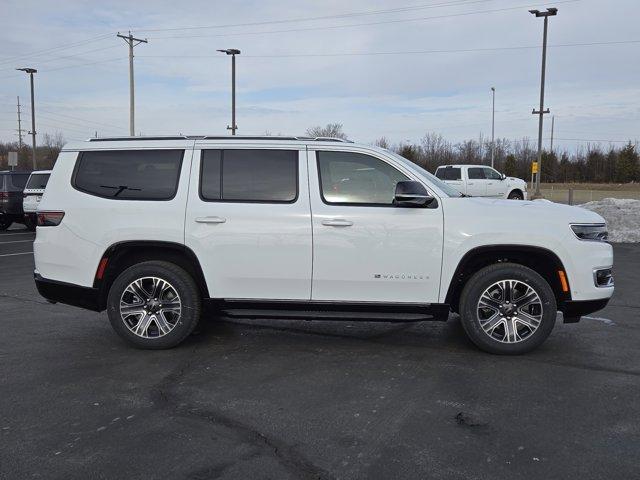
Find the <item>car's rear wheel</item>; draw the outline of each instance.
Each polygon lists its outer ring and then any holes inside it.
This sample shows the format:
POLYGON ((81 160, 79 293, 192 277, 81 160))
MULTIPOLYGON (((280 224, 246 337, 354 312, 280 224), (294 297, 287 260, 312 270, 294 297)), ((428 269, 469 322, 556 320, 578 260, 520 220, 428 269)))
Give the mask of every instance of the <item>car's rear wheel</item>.
POLYGON ((549 336, 555 324, 557 313, 557 307, 554 293, 546 280, 533 270, 518 264, 501 263, 483 268, 471 277, 463 289, 460 302, 460 313, 464 330, 472 341, 481 349, 491 353, 502 354, 522 354, 537 348, 549 336))
POLYGON ((0 231, 4 231, 8 229, 11 225, 13 223, 9 216, 4 214, 0 214, 0 231))
POLYGON ((161 349, 174 347, 183 341, 193 330, 199 321, 201 310, 201 300, 198 288, 192 277, 183 269, 172 263, 160 261, 148 261, 130 267, 122 272, 112 284, 108 294, 107 305, 109 319, 115 331, 124 339, 139 348, 152 349, 161 349))
POLYGON ((33 216, 29 215, 25 215, 24 224, 28 230, 33 231, 35 231, 37 225, 36 221, 33 216))
POLYGON ((517 190, 514 191, 513 191, 508 195, 508 199, 517 200, 522 200, 525 198, 524 197, 523 193, 517 190))

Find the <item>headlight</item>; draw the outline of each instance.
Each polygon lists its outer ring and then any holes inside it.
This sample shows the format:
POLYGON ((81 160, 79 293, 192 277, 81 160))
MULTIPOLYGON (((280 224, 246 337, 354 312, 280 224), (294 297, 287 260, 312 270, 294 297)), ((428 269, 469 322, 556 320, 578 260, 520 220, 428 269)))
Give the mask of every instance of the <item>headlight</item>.
POLYGON ((608 240, 608 233, 607 228, 605 224, 572 224, 571 227, 574 233, 579 239, 584 240, 596 241, 605 242, 608 240))

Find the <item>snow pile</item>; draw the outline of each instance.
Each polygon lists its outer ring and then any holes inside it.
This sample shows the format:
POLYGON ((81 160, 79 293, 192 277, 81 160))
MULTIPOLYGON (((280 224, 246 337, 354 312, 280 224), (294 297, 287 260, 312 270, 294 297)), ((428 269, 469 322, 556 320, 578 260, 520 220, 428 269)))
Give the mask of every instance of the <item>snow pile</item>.
POLYGON ((614 242, 640 242, 640 200, 632 199, 626 199, 606 198, 602 200, 589 202, 579 206, 588 209, 597 213, 604 217, 607 223, 609 235, 609 241, 614 242))

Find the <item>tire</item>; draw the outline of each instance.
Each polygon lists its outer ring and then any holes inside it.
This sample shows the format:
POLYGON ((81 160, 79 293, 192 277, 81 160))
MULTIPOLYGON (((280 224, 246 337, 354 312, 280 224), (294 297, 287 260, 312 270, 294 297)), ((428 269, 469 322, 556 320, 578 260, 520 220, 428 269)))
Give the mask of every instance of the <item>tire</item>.
POLYGON ((191 334, 200 319, 202 302, 199 290, 194 280, 184 269, 170 262, 158 261, 147 261, 128 268, 117 277, 110 288, 107 300, 107 313, 112 326, 119 336, 136 347, 144 349, 164 349, 171 348, 179 344, 191 334), (121 314, 121 305, 128 310, 121 314), (151 292, 155 290, 156 296, 151 292))
POLYGON ((9 217, 8 215, 2 214, 4 215, 0 215, 0 231, 4 231, 8 229, 12 224, 13 222, 9 217))
POLYGON ((557 307, 554 293, 546 280, 530 268, 518 264, 500 263, 483 268, 472 276, 464 287, 460 301, 460 313, 464 330, 472 342, 481 349, 489 353, 517 355, 531 351, 541 345, 550 334, 555 325, 557 313, 557 307), (527 302, 518 306, 517 302, 527 302))
POLYGON ((37 224, 36 223, 31 216, 25 216, 24 223, 24 224, 29 231, 35 231, 36 229, 37 224))
POLYGON ((514 190, 508 195, 508 199, 517 200, 522 200, 524 199, 524 195, 518 190, 514 190))

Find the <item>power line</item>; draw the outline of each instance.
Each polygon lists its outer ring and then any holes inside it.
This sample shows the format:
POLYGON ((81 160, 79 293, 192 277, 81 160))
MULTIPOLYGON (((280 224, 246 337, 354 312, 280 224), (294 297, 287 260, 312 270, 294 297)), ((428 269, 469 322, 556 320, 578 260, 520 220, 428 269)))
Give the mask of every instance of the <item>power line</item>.
MULTIPOLYGON (((369 52, 350 52, 328 53, 273 54, 263 55, 242 55, 246 58, 284 58, 307 57, 331 57, 354 56, 365 56, 415 54, 459 53, 487 52, 494 51, 522 50, 527 49, 540 49, 541 45, 529 45, 525 46, 499 47, 476 48, 456 49, 446 49, 403 51, 369 52)), ((580 43, 572 43, 548 45, 549 48, 596 46, 604 46, 626 44, 640 44, 640 40, 624 40, 622 41, 590 42, 580 43)), ((218 56, 210 55, 143 55, 138 58, 219 58, 218 56)))
POLYGON ((92 123, 99 126, 111 127, 119 129, 125 128, 124 127, 102 122, 98 122, 77 117, 66 114, 59 113, 56 109, 56 111, 45 107, 40 107, 40 109, 55 115, 56 116, 64 117, 81 121, 87 123, 92 123))
POLYGON ((445 2, 426 4, 412 6, 398 7, 390 9, 362 11, 340 14, 309 17, 301 17, 288 19, 230 24, 224 24, 197 26, 190 26, 163 28, 155 28, 151 29, 137 28, 139 30, 145 32, 177 31, 190 30, 213 29, 231 28, 240 27, 303 22, 334 19, 347 18, 395 13, 434 8, 439 8, 451 6, 462 6, 470 4, 485 3, 491 0, 457 0, 445 2))
MULTIPOLYGON (((279 33, 285 33, 334 29, 355 27, 362 26, 371 26, 387 24, 401 23, 430 20, 448 18, 459 17, 482 14, 516 10, 526 8, 531 4, 522 4, 518 6, 494 9, 433 16, 390 20, 374 22, 350 24, 309 27, 281 30, 277 30, 254 32, 244 32, 217 34, 195 35, 161 36, 148 38, 155 40, 160 39, 189 38, 205 38, 218 37, 255 35, 279 33)), ((554 2, 554 5, 561 4, 574 3, 582 0, 563 0, 554 2)), ((551 5, 552 3, 546 3, 542 5, 551 5)))

